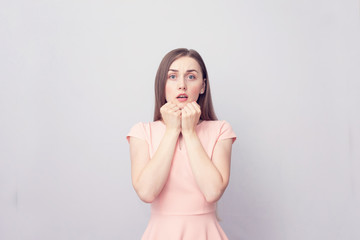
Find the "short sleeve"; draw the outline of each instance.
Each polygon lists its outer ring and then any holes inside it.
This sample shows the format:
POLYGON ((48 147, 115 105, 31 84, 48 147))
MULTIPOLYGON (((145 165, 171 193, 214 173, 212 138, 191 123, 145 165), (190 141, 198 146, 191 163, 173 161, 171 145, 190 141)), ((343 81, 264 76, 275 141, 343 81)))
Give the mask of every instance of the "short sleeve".
POLYGON ((146 137, 144 125, 144 124, 140 122, 136 124, 130 129, 130 130, 126 137, 126 138, 129 143, 130 137, 136 137, 141 139, 146 140, 146 137))
POLYGON ((233 143, 234 143, 236 139, 236 135, 232 129, 231 125, 227 122, 226 121, 222 121, 220 129, 219 138, 218 136, 218 141, 221 140, 231 138, 233 139, 233 143))

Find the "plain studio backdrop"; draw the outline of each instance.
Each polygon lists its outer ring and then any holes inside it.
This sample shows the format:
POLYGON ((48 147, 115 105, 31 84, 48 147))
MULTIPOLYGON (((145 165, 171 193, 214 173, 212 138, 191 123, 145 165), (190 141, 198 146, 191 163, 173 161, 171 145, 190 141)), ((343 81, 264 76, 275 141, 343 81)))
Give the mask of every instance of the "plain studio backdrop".
POLYGON ((228 120, 238 137, 233 146, 231 178, 229 186, 218 204, 220 223, 231 240, 360 240, 360 70, 360 8, 358 0, 250 1, 138 1, 134 0, 92 1, 25 1, 0 1, 0 240, 138 240, 145 230, 150 214, 150 206, 140 201, 131 185, 129 149, 125 136, 135 123, 152 121, 154 101, 154 80, 157 68, 163 56, 172 49, 182 47, 196 49, 203 57, 208 68, 215 109, 219 119, 228 120))

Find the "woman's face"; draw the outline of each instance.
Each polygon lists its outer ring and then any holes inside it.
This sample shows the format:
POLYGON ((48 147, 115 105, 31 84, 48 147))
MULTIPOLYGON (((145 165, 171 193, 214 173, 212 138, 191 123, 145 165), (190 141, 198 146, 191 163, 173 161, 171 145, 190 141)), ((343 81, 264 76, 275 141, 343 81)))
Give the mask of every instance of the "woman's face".
POLYGON ((169 68, 165 88, 165 97, 167 102, 171 102, 177 104, 181 109, 188 103, 193 101, 197 101, 199 94, 203 93, 205 89, 205 83, 203 79, 201 68, 197 61, 190 57, 181 57, 173 62, 169 68))

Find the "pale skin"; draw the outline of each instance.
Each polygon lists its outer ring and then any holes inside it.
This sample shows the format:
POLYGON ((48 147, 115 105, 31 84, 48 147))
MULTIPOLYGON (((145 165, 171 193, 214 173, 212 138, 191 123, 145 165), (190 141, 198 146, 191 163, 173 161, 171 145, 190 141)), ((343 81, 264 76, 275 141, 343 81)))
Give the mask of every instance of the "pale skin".
POLYGON ((162 120, 166 126, 166 130, 157 150, 151 159, 148 150, 148 145, 146 141, 135 137, 130 137, 130 150, 132 181, 134 188, 141 200, 145 202, 151 202, 159 195, 165 184, 169 174, 174 153, 177 143, 185 142, 191 168, 196 181, 207 202, 215 202, 221 197, 229 182, 232 139, 225 139, 217 142, 214 149, 212 159, 210 159, 203 147, 196 132, 196 127, 199 122, 201 112, 200 107, 196 102, 200 94, 204 93, 205 87, 205 82, 202 76, 201 69, 197 61, 189 57, 181 57, 173 62, 169 68, 168 77, 165 88, 165 92, 167 103, 162 106, 160 110, 162 116, 162 120), (177 98, 179 94, 186 94, 188 98, 184 99, 177 98))

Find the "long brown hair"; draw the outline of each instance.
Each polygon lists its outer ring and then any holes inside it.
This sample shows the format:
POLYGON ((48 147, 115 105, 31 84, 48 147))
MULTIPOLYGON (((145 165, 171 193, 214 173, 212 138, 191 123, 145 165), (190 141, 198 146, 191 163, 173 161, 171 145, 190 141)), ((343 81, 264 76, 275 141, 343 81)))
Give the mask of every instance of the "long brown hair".
POLYGON ((165 93, 165 86, 167 79, 168 71, 170 67, 173 62, 181 57, 190 57, 197 61, 201 68, 204 81, 205 81, 205 89, 204 93, 199 95, 197 102, 200 106, 201 110, 200 120, 217 120, 217 118, 213 107, 211 95, 209 79, 205 64, 202 58, 198 52, 194 50, 190 49, 183 48, 179 48, 171 51, 165 55, 160 64, 156 74, 155 83, 155 102, 154 117, 154 121, 160 120, 162 119, 160 109, 166 102, 165 93))

